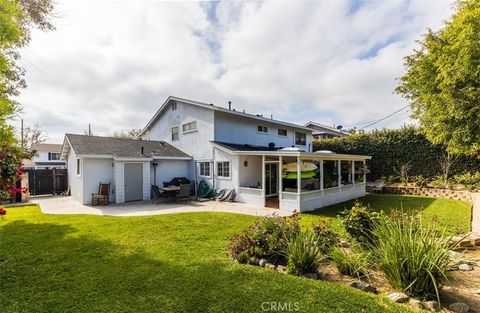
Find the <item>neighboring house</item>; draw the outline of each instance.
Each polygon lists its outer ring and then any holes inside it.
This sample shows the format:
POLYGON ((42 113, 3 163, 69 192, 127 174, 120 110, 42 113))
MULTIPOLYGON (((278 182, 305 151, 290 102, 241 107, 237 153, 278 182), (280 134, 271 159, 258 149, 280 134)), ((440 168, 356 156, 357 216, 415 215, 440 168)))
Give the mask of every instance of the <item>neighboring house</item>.
POLYGON ((313 138, 318 139, 326 139, 336 137, 345 136, 349 135, 349 133, 336 128, 332 127, 322 124, 315 122, 311 121, 307 123, 306 122, 305 126, 313 130, 312 134, 313 138))
POLYGON ((62 146, 61 144, 52 144, 42 143, 40 144, 32 144, 32 149, 36 152, 32 159, 23 161, 25 169, 54 169, 52 168, 61 169, 66 169, 66 162, 60 159, 61 154, 62 146))
POLYGON ((141 132, 142 140, 131 140, 66 134, 61 159, 68 159, 69 179, 72 195, 83 203, 89 203, 91 193, 97 192, 99 182, 112 182, 112 199, 117 203, 141 199, 149 199, 151 183, 162 187, 162 183, 174 177, 185 177, 195 181, 205 180, 217 190, 228 188, 236 191, 235 201, 261 206, 277 207, 286 210, 307 211, 365 195, 365 161, 371 157, 364 156, 335 154, 327 151, 312 153, 312 128, 238 111, 209 104, 170 96, 162 105, 141 132), (137 186, 134 192, 131 186, 137 186))
POLYGON ((144 200, 150 199, 151 191, 151 185, 167 181, 179 176, 189 176, 191 157, 168 143, 161 141, 137 140, 106 137, 66 134, 64 140, 61 158, 68 161, 68 179, 71 195, 83 204, 91 204, 91 193, 98 193, 99 183, 110 183, 110 202, 122 203, 127 201, 144 200))

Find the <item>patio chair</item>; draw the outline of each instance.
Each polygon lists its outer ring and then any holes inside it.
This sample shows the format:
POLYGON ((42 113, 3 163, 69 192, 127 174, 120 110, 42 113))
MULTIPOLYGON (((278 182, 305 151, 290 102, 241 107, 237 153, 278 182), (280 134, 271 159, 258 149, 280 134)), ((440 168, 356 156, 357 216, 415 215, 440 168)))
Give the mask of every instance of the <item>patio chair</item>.
POLYGON ((168 194, 164 192, 161 192, 158 186, 154 185, 152 185, 152 190, 153 202, 158 199, 166 201, 168 198, 168 194))
POLYGON ((374 192, 378 192, 383 193, 383 188, 385 185, 384 181, 380 179, 378 179, 374 182, 374 186, 372 187, 372 191, 374 192))
POLYGON ((177 201, 189 201, 191 200, 190 189, 190 185, 188 184, 182 184, 178 187, 180 188, 177 195, 177 201))
POLYGON ((105 205, 109 204, 109 203, 110 183, 106 184, 99 183, 99 190, 97 194, 92 193, 92 205, 105 205))

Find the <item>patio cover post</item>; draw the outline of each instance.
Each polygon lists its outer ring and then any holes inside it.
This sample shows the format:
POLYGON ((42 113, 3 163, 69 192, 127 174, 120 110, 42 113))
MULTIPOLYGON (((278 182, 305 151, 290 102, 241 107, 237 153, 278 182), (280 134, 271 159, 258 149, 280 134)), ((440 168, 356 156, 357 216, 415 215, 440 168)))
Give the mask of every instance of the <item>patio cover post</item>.
POLYGON ((262 155, 262 180, 261 187, 264 193, 265 191, 265 155, 262 155))
POLYGON ((300 193, 301 191, 301 163, 300 158, 301 157, 297 156, 297 193, 300 193))
POLYGON ((352 160, 351 163, 352 170, 351 171, 351 178, 352 184, 355 184, 355 161, 352 160))
MULTIPOLYGON (((363 183, 366 183, 366 171, 364 171, 363 176, 363 183)), ((363 160, 363 166, 365 169, 366 165, 366 160, 363 160)))
POLYGON ((341 160, 338 160, 337 162, 338 166, 337 166, 338 182, 338 187, 341 188, 341 183, 342 179, 341 174, 341 160))
POLYGON ((279 167, 278 171, 279 175, 278 182, 278 198, 280 202, 282 198, 283 184, 282 174, 283 170, 283 157, 281 156, 279 156, 279 167))
POLYGON ((320 160, 320 165, 319 163, 320 169, 320 190, 323 190, 324 188, 324 161, 322 160, 320 160))

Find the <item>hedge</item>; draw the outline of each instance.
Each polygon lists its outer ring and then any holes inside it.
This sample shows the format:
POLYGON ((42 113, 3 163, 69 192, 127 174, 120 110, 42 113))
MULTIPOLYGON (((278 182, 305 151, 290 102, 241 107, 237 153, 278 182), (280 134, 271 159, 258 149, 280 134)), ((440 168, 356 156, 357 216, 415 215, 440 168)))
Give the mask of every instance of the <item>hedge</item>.
MULTIPOLYGON (((404 164, 410 164, 409 176, 414 176, 421 175, 428 178, 432 178, 442 173, 439 160, 444 152, 444 148, 439 145, 433 145, 414 126, 406 126, 400 129, 390 129, 376 130, 368 133, 360 134, 353 134, 349 136, 327 139, 315 140, 313 144, 314 151, 321 150, 330 150, 337 153, 355 154, 372 156, 372 160, 366 161, 369 167, 371 172, 368 176, 368 180, 373 180, 383 177, 394 176, 398 176, 397 172, 400 166, 404 164)), ((480 170, 480 159, 474 157, 460 156, 453 165, 450 171, 450 176, 469 172, 473 173, 480 170)))

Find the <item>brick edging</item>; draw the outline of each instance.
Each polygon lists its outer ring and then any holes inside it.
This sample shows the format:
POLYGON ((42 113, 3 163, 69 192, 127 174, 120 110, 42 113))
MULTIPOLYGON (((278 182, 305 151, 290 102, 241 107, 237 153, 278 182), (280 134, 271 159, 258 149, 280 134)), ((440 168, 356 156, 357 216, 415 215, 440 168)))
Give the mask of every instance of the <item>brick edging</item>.
POLYGON ((443 189, 433 188, 411 187, 403 186, 385 186, 383 189, 384 193, 400 194, 409 195, 415 195, 449 199, 466 201, 473 202, 473 193, 468 191, 458 190, 443 189))

